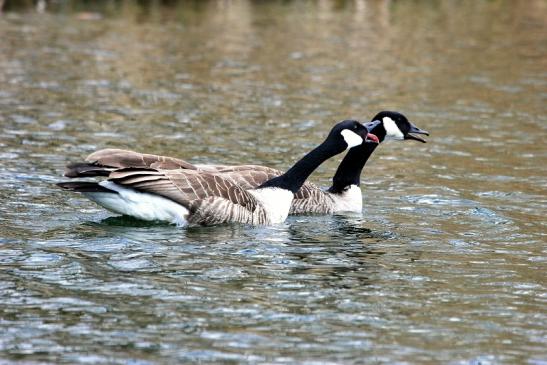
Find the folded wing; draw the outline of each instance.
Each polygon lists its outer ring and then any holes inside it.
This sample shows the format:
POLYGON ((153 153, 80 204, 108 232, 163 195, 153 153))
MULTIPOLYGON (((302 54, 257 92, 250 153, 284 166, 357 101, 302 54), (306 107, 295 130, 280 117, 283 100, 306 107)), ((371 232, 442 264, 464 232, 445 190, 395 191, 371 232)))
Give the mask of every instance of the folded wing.
POLYGON ((239 222, 253 224, 263 224, 267 223, 264 209, 253 195, 234 182, 218 174, 194 170, 177 169, 173 170, 163 170, 148 168, 126 168, 112 171, 107 180, 125 188, 129 188, 141 192, 157 195, 171 200, 189 209, 188 222, 195 224, 215 224, 229 222, 239 222))

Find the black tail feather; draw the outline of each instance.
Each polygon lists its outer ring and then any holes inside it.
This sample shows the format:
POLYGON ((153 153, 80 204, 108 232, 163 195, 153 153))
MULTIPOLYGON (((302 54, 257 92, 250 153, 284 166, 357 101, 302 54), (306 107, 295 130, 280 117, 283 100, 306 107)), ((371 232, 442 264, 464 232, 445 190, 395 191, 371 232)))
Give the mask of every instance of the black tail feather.
POLYGON ((55 184, 63 189, 68 190, 79 192, 96 192, 113 193, 117 193, 117 192, 106 188, 94 182, 89 182, 78 181, 74 182, 62 182, 55 184))
POLYGON ((111 167, 98 165, 90 163, 72 163, 68 165, 67 164, 64 174, 65 177, 73 178, 78 177, 87 177, 104 176, 108 176, 114 168, 111 167))

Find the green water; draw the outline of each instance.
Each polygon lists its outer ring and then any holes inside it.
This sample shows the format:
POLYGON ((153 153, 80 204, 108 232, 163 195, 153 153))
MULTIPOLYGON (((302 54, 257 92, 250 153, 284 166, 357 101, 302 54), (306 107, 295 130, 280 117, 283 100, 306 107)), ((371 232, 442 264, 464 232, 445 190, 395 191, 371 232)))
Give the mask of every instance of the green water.
MULTIPOLYGON (((547 163, 547 2, 542 0, 516 1, 466 1, 138 2, 51 2, 41 14, 28 2, 6 2, 0 26, 0 363, 172 364, 177 363, 280 364, 547 364, 546 240, 547 163), (181 157, 193 162, 254 163, 284 169, 322 140, 335 121, 348 118, 367 120, 382 109, 399 110, 431 134, 426 145, 411 141, 386 143, 378 148, 363 173, 364 215, 290 217, 285 224, 271 227, 228 226, 182 229, 116 217, 79 196, 56 189, 67 161, 78 161, 97 148, 116 147, 181 157)), ((340 158, 334 158, 313 174, 312 181, 327 187, 340 158)))

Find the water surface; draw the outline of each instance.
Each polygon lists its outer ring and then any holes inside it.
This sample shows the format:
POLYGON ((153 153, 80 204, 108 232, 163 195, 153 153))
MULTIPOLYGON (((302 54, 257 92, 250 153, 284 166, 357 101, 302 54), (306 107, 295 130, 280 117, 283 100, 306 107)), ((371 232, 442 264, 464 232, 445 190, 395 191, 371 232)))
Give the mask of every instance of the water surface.
MULTIPOLYGON (((154 364, 158 363, 341 364, 547 364, 546 218, 547 198, 546 148, 547 46, 547 3, 543 1, 468 1, 199 2, 189 3, 76 2, 50 4, 43 13, 7 2, 0 24, 0 354, 7 363, 81 363, 154 364), (432 134, 427 145, 411 141, 381 145, 363 173, 364 215, 290 217, 285 224, 271 227, 226 226, 182 229, 116 217, 77 195, 68 195, 56 188, 66 162, 77 161, 98 148, 115 147, 176 156, 196 162, 255 163, 284 169, 322 140, 334 121, 349 118, 367 120, 382 109, 400 110, 432 134)), ((313 181, 326 187, 340 158, 334 158, 312 175, 313 181)))

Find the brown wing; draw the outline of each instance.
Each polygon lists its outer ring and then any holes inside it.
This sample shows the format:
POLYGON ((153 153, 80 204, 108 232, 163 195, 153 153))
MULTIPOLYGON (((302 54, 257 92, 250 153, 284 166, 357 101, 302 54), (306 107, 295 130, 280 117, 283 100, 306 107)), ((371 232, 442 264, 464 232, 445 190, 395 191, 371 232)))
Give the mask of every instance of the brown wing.
POLYGON ((221 176, 232 181, 245 189, 251 189, 256 188, 265 182, 273 178, 281 175, 282 173, 278 170, 262 166, 254 165, 238 165, 236 166, 226 166, 216 171, 221 176))
MULTIPOLYGON (((208 164, 194 165, 189 163, 184 160, 170 157, 150 154, 145 154, 127 150, 117 149, 104 149, 93 153, 86 158, 86 162, 92 164, 92 166, 87 166, 89 170, 93 170, 92 167, 126 168, 131 167, 140 168, 149 167, 162 170, 179 169, 200 170, 219 174, 223 177, 232 181, 245 189, 256 188, 268 180, 274 177, 280 176, 282 172, 276 169, 258 165, 216 165, 208 164)), ((295 200, 312 198, 323 193, 321 189, 312 183, 306 182, 299 191, 295 195, 295 200)), ((109 172, 114 169, 109 169, 109 172)))
POLYGON ((334 201, 331 194, 321 189, 313 183, 306 182, 296 194, 292 202, 289 214, 305 214, 309 213, 328 214, 333 213, 334 201))
POLYGON ((104 166, 119 168, 127 168, 131 167, 136 168, 142 168, 149 167, 159 169, 176 169, 178 168, 196 170, 195 166, 183 160, 166 156, 155 155, 151 154, 145 154, 127 150, 117 149, 102 149, 91 154, 84 160, 88 163, 104 166))
POLYGON ((196 170, 195 166, 183 160, 169 157, 149 154, 144 154, 128 150, 114 149, 103 149, 90 154, 83 163, 72 163, 67 165, 65 171, 64 175, 71 178, 82 177, 108 176, 112 171, 122 168, 145 168, 168 169, 185 169, 196 170))
POLYGON ((264 210, 253 195, 240 186, 218 174, 200 171, 179 169, 175 170, 161 170, 146 168, 127 168, 113 171, 108 179, 119 185, 137 190, 162 196, 185 206, 190 211, 189 222, 200 224, 213 224, 225 222, 236 222, 251 223, 265 221, 264 210))

